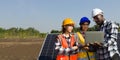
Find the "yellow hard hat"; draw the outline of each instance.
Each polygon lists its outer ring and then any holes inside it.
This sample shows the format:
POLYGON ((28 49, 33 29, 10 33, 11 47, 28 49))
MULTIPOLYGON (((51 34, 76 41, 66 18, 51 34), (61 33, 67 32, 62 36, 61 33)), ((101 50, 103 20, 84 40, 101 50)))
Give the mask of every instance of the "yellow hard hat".
POLYGON ((74 23, 75 24, 71 18, 68 18, 64 19, 64 20, 62 24, 62 26, 69 25, 73 25, 74 27, 74 23))

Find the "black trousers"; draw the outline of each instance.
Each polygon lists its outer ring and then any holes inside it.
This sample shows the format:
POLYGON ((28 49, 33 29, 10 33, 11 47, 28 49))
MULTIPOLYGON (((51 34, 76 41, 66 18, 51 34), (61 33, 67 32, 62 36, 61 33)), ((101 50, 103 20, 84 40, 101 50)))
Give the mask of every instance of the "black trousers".
POLYGON ((115 54, 112 58, 112 60, 120 60, 120 56, 117 54, 115 54))

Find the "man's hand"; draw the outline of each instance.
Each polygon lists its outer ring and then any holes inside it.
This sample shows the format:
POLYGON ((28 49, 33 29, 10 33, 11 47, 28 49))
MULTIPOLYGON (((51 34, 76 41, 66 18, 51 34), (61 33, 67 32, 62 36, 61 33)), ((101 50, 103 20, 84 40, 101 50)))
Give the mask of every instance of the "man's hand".
POLYGON ((103 44, 98 42, 95 42, 94 44, 95 46, 99 46, 99 47, 103 46, 103 44))
POLYGON ((88 47, 89 46, 89 42, 88 44, 81 45, 84 47, 88 47))
POLYGON ((89 50, 89 47, 83 47, 83 49, 88 50, 89 50))
POLYGON ((79 47, 75 46, 71 48, 74 50, 77 50, 78 48, 79 47))

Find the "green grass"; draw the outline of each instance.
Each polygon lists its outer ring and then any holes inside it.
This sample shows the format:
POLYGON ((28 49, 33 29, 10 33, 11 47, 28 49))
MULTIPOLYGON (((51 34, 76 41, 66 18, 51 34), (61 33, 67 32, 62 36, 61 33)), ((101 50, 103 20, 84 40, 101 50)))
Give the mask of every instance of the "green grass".
POLYGON ((12 27, 14 28, 6 29, 0 28, 0 38, 5 38, 5 39, 9 38, 7 39, 11 38, 9 39, 14 38, 18 38, 22 39, 31 38, 44 38, 46 35, 46 33, 41 33, 37 30, 33 28, 31 28, 31 27, 26 29, 20 28, 16 28, 12 27))

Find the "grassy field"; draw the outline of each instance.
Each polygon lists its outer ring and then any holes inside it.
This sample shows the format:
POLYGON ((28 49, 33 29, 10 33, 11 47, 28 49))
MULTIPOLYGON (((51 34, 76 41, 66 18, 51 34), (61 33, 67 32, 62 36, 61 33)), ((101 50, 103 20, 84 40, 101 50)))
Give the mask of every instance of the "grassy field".
POLYGON ((23 40, 19 39, 0 39, 0 60, 36 60, 39 54, 40 49, 43 41, 45 39, 41 38, 38 38, 34 39, 21 39, 23 40))

